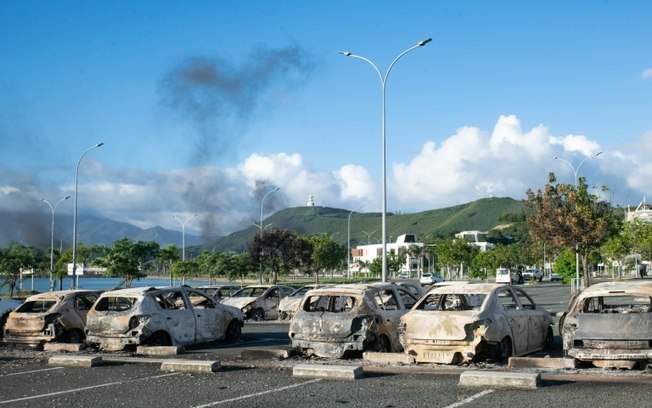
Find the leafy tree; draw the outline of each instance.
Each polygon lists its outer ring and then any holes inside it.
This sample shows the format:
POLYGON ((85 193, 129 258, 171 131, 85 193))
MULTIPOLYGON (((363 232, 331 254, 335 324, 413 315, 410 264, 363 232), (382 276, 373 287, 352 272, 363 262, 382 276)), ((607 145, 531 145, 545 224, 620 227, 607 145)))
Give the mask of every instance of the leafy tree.
POLYGON ((298 238, 292 233, 287 230, 281 230, 273 228, 271 230, 265 231, 261 234, 256 234, 249 246, 249 252, 251 256, 251 261, 256 265, 262 266, 263 272, 268 271, 270 276, 267 280, 276 285, 279 274, 286 274, 294 267, 300 264, 301 245, 297 245, 296 241, 298 238))
POLYGON ((575 252, 570 249, 566 248, 557 256, 554 269, 556 273, 562 277, 562 282, 568 283, 576 276, 576 271, 575 252))
POLYGON ((479 248, 474 245, 469 244, 466 240, 449 238, 438 243, 435 250, 436 252, 438 261, 449 270, 448 279, 450 279, 450 269, 457 269, 458 266, 465 265, 470 265, 475 254, 479 252, 479 248))
POLYGON ((169 244, 164 248, 160 249, 157 256, 158 266, 159 272, 160 270, 163 275, 167 275, 171 273, 171 267, 172 263, 180 259, 179 252, 178 248, 173 244, 169 244))
POLYGON ((572 250, 577 245, 582 262, 586 287, 590 286, 591 282, 588 263, 590 253, 596 250, 611 236, 618 230, 618 221, 610 204, 600 200, 598 196, 589 193, 584 177, 579 177, 577 185, 557 184, 554 173, 549 173, 549 182, 542 189, 535 192, 531 190, 527 190, 526 215, 527 223, 531 237, 536 241, 550 243, 556 246, 562 246, 572 250))
POLYGON ((318 283, 319 272, 323 270, 332 270, 336 268, 340 265, 342 260, 346 255, 346 249, 337 244, 331 237, 322 235, 317 236, 311 236, 307 238, 310 243, 312 248, 311 259, 314 270, 315 280, 318 283))
POLYGON ((185 278, 197 276, 199 267, 198 263, 196 259, 188 259, 184 260, 180 260, 171 264, 171 271, 173 275, 178 278, 185 279, 185 278))
POLYGON ((0 287, 9 286, 9 296, 12 297, 20 276, 22 270, 36 267, 39 261, 38 257, 38 253, 35 247, 28 247, 21 243, 13 242, 5 249, 0 249, 0 287))
MULTIPOLYGON (((405 258, 397 254, 392 252, 387 252, 387 263, 388 273, 391 277, 397 275, 400 271, 403 264, 405 258)), ((371 275, 375 277, 380 277, 382 274, 382 257, 378 255, 368 266, 371 275)))
POLYGON ((131 287, 133 280, 143 278, 147 275, 145 271, 145 266, 148 261, 154 260, 158 256, 159 248, 158 244, 152 241, 148 242, 140 241, 136 242, 127 238, 123 238, 114 242, 109 251, 102 261, 107 268, 106 276, 123 278, 126 288, 131 287))

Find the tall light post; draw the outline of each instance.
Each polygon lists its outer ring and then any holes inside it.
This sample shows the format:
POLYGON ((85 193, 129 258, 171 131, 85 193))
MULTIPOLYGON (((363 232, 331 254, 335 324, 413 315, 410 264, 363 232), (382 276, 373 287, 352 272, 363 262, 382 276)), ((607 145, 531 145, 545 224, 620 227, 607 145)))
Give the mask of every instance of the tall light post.
MULTIPOLYGON (((579 180, 578 173, 581 166, 588 160, 597 157, 604 152, 601 151, 592 156, 588 156, 585 158, 575 167, 572 163, 565 159, 555 156, 554 159, 559 160, 565 163, 570 166, 574 173, 574 180, 575 186, 577 189, 579 180)), ((579 290, 580 286, 579 267, 579 245, 577 242, 575 246, 576 264, 576 276, 575 280, 576 290, 579 290)))
POLYGON ((339 52, 345 56, 360 59, 370 64, 379 76, 381 83, 381 104, 382 108, 381 113, 381 121, 382 171, 382 199, 381 203, 382 221, 382 281, 387 282, 387 249, 386 226, 386 206, 387 202, 386 181, 386 86, 388 76, 396 62, 407 53, 415 49, 423 46, 432 41, 431 37, 421 41, 415 45, 403 51, 392 61, 384 75, 380 71, 376 64, 367 58, 347 52, 339 52))
POLYGON ((50 250, 51 248, 50 255, 50 272, 49 276, 50 282, 50 291, 54 291, 53 268, 53 244, 54 238, 55 216, 55 211, 58 205, 62 202, 70 198, 70 194, 56 202, 54 206, 46 199, 41 199, 41 201, 45 203, 50 207, 51 211, 51 243, 50 250))
POLYGON ((174 215, 172 217, 178 221, 179 221, 182 227, 182 260, 185 261, 185 246, 186 248, 185 241, 185 226, 188 221, 197 216, 198 216, 198 213, 194 213, 188 217, 184 220, 179 219, 179 218, 174 215))
POLYGON ((354 212, 358 211, 363 207, 359 207, 359 208, 350 212, 348 216, 347 233, 347 278, 351 280, 351 273, 350 266, 351 262, 350 258, 351 252, 351 248, 350 244, 351 238, 351 233, 350 229, 351 221, 351 217, 354 212))
POLYGON ((573 166, 573 164, 567 160, 557 156, 554 157, 554 159, 559 160, 567 164, 573 170, 574 174, 574 181, 576 188, 578 185, 578 173, 580 168, 587 160, 600 156, 603 152, 601 151, 592 156, 589 156, 583 159, 577 166, 578 167, 573 166))
POLYGON ((77 243, 77 219, 78 197, 78 179, 79 169, 81 162, 83 158, 89 151, 101 147, 105 143, 101 142, 85 150, 80 157, 76 167, 75 176, 74 208, 73 213, 73 244, 72 267, 72 282, 73 280, 72 288, 77 290, 78 286, 78 277, 76 272, 77 266, 77 259, 76 261, 77 253, 76 249, 77 243))
MULTIPOLYGON (((267 192, 261 199, 260 214, 260 223, 258 227, 260 228, 260 233, 261 247, 262 249, 262 245, 263 231, 267 226, 263 226, 264 216, 263 210, 264 206, 264 202, 267 196, 281 189, 277 187, 267 192)), ((263 279, 262 256, 262 252, 261 257, 259 264, 259 283, 261 284, 263 283, 263 279)))
POLYGON ((371 235, 372 235, 377 231, 373 231, 370 233, 366 231, 361 231, 364 233, 368 236, 368 245, 370 245, 370 241, 371 235))

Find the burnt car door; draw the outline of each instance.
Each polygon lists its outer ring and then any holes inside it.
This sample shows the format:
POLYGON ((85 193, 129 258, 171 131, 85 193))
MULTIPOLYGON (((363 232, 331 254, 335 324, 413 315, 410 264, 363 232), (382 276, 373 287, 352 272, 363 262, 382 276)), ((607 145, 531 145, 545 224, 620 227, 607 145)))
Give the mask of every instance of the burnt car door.
POLYGON ((224 316, 221 308, 216 307, 216 301, 200 292, 194 290, 190 290, 186 292, 193 311, 194 317, 196 324, 196 331, 195 338, 196 342, 209 342, 220 338, 224 336, 224 316))
POLYGON ((416 301, 410 293, 405 290, 400 289, 401 293, 399 295, 399 289, 393 288, 383 288, 373 291, 372 298, 381 319, 379 334, 385 334, 390 340, 392 349, 400 348, 398 332, 398 328, 401 316, 405 314, 408 310, 401 296, 407 296, 414 304, 416 301))
POLYGON ((523 310, 517 298, 511 288, 505 287, 495 292, 500 306, 511 331, 511 338, 513 345, 515 355, 524 354, 528 348, 529 313, 523 310))
POLYGON ((541 349, 545 346, 547 332, 550 325, 550 319, 549 315, 545 310, 536 307, 535 303, 532 300, 525 292, 518 288, 512 288, 516 295, 521 306, 521 311, 527 316, 528 324, 527 340, 528 345, 527 350, 530 351, 541 349))
POLYGON ((279 287, 273 287, 268 290, 263 296, 262 300, 264 305, 265 315, 267 319, 276 319, 278 316, 278 306, 280 302, 281 296, 281 292, 279 287))
POLYGON ((168 333, 174 340, 178 344, 191 344, 195 342, 196 334, 196 322, 193 310, 181 288, 163 292, 158 295, 156 299, 162 309, 168 333))

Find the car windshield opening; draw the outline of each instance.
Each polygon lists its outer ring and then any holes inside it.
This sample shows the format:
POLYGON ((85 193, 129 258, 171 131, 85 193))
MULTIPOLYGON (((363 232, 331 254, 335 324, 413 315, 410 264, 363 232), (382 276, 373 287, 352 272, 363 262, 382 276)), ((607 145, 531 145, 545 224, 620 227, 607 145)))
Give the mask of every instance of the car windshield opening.
POLYGON ((355 297, 346 295, 314 295, 308 297, 304 303, 303 310, 307 312, 321 312, 342 313, 347 312, 353 309, 357 302, 355 297))
POLYGON ((416 306, 416 310, 441 311, 463 311, 476 310, 480 308, 486 297, 486 294, 467 294, 445 293, 432 293, 428 295, 416 306))

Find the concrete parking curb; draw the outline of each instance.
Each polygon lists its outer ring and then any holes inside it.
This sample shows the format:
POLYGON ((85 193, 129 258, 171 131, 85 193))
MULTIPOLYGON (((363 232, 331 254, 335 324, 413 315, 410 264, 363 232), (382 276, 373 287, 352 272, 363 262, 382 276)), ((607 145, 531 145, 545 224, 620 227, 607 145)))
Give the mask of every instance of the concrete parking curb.
POLYGON ((407 365, 414 364, 415 362, 413 357, 407 354, 401 353, 392 353, 370 352, 363 352, 363 360, 374 363, 387 364, 403 364, 407 365))
POLYGON ((576 368, 576 364, 575 359, 569 358, 547 358, 525 357, 509 357, 508 368, 537 368, 560 369, 572 369, 576 368))
POLYGON ((88 356, 60 355, 49 357, 48 364, 53 365, 73 367, 85 367, 83 368, 99 366, 103 364, 103 359, 99 356, 88 356))
POLYGON ((459 386, 475 387, 508 388, 535 389, 540 386, 541 376, 539 373, 524 373, 502 372, 472 371, 465 371, 460 376, 459 386))
POLYGON ((307 365, 298 365, 293 368, 293 376, 298 377, 315 377, 322 378, 345 379, 358 379, 363 377, 363 371, 361 366, 346 366, 324 365, 307 365))
POLYGON ((220 361, 185 360, 181 359, 170 359, 172 360, 167 360, 162 363, 160 369, 161 371, 176 372, 208 373, 218 372, 221 368, 221 364, 220 361))
POLYGON ((59 343, 52 342, 43 344, 43 351, 58 351, 77 352, 81 351, 85 346, 84 344, 76 343, 59 343))
POLYGON ((285 349, 244 349, 239 356, 243 359, 275 358, 286 359, 290 357, 290 351, 285 349))
POLYGON ((138 346, 136 350, 136 354, 140 355, 155 356, 164 356, 184 354, 185 350, 183 347, 173 346, 138 346))

